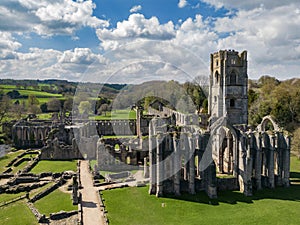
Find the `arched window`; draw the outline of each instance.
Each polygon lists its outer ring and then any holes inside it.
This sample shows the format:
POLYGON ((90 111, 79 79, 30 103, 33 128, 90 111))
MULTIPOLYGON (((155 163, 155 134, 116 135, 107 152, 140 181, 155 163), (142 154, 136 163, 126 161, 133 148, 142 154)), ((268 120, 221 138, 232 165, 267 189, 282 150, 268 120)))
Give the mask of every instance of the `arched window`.
POLYGON ((231 85, 235 85, 237 82, 237 76, 235 72, 233 70, 230 74, 229 79, 229 84, 231 85))
POLYGON ((230 107, 235 107, 235 100, 234 99, 230 99, 230 107))
POLYGON ((219 83, 219 79, 220 77, 218 71, 216 71, 215 76, 215 84, 218 84, 219 83))

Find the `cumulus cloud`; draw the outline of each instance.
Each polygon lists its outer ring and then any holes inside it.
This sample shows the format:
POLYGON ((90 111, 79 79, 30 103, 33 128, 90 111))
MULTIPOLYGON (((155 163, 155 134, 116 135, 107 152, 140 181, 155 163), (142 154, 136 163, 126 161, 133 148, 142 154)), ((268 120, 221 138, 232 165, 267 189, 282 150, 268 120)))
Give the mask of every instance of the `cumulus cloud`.
POLYGON ((113 49, 117 47, 119 42, 123 41, 140 39, 161 40, 166 40, 171 39, 175 37, 175 28, 173 22, 169 22, 165 24, 160 24, 160 23, 157 17, 151 17, 150 19, 146 19, 143 14, 131 14, 128 19, 117 23, 117 28, 107 29, 108 28, 99 29, 98 28, 96 32, 98 37, 102 42, 102 46, 106 49, 110 49, 109 48, 113 49))
POLYGON ((179 0, 178 5, 179 8, 183 8, 187 6, 188 3, 187 0, 179 0))
POLYGON ((85 26, 89 26, 95 28, 108 26, 109 25, 108 21, 99 19, 93 15, 93 11, 96 7, 92 0, 83 1, 81 0, 74 1, 70 0, 54 0, 50 2, 45 0, 34 1, 32 0, 4 0, 0 2, 0 21, 5 21, 0 23, 0 30, 4 30, 12 32, 34 32, 40 35, 46 36, 50 36, 58 34, 73 35, 75 31, 85 26))
POLYGON ((221 8, 224 7, 230 9, 239 9, 250 10, 261 7, 265 7, 266 9, 270 9, 275 8, 281 6, 300 2, 297 0, 288 0, 284 1, 280 0, 271 0, 273 1, 267 0, 254 0, 250 1, 228 0, 200 0, 207 3, 217 8, 221 8))
POLYGON ((16 58, 16 54, 15 50, 16 50, 21 47, 21 43, 17 42, 12 36, 9 32, 4 32, 0 31, 0 60, 11 59, 12 59, 16 58))
POLYGON ((135 5, 137 6, 133 6, 130 10, 130 13, 135 13, 141 10, 142 8, 142 6, 140 5, 135 5))
POLYGON ((73 50, 68 50, 64 52, 63 53, 59 59, 58 62, 61 63, 67 63, 86 64, 90 64, 98 62, 105 62, 105 60, 102 55, 95 54, 88 48, 76 48, 73 50))

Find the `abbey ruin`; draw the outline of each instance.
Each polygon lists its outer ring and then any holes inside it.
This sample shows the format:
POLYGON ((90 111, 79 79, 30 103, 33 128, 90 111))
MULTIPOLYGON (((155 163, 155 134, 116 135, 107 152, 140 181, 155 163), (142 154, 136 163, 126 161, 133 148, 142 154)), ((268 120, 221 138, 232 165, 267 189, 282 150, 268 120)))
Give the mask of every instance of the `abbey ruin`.
POLYGON ((145 175, 149 177, 149 193, 161 196, 168 192, 178 195, 184 192, 195 193, 204 189, 210 198, 216 198, 219 190, 239 190, 247 196, 252 195, 253 191, 266 187, 271 188, 278 186, 289 187, 290 147, 290 136, 269 116, 265 117, 257 128, 251 128, 248 124, 248 96, 247 51, 239 53, 233 50, 222 50, 211 55, 208 114, 185 114, 163 106, 159 110, 149 107, 148 114, 144 115, 142 109, 136 106, 137 115, 135 120, 91 121, 87 119, 77 120, 66 120, 62 115, 54 121, 22 120, 10 127, 12 139, 16 147, 41 148, 41 159, 97 159, 95 170, 127 170, 135 166, 144 166, 145 175), (102 136, 122 136, 131 135, 136 137, 106 138, 102 136))

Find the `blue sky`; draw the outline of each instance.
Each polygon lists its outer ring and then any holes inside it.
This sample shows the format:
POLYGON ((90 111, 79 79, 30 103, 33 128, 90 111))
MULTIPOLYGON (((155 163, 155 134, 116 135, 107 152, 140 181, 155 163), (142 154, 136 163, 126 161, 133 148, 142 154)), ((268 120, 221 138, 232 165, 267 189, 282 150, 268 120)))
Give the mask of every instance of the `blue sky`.
POLYGON ((222 49, 248 50, 249 71, 249 78, 256 79, 265 74, 275 76, 279 79, 286 79, 299 76, 300 66, 300 4, 298 0, 270 0, 239 1, 235 0, 89 0, 1 0, 0 5, 0 78, 31 79, 65 79, 75 81, 79 80, 99 82, 123 82, 136 83, 152 79, 176 79, 182 81, 189 80, 196 76, 207 76, 209 72, 209 54, 222 49))

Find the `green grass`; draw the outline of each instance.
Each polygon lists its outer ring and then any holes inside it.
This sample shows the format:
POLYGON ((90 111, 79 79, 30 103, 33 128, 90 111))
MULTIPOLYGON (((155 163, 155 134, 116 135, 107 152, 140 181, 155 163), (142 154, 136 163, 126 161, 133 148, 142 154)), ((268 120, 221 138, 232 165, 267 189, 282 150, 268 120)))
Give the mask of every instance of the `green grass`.
POLYGON ((9 153, 4 156, 0 158, 0 173, 4 172, 7 169, 6 166, 12 159, 24 152, 23 150, 19 150, 21 151, 13 152, 9 153))
POLYGON ((38 119, 43 120, 50 120, 52 117, 52 113, 42 113, 37 115, 38 119))
POLYGON ((105 116, 104 112, 102 115, 98 115, 96 116, 90 117, 90 119, 99 120, 107 120, 124 119, 136 119, 136 112, 133 110, 115 110, 117 111, 108 112, 107 111, 105 116))
POLYGON ((41 160, 43 161, 39 161, 39 162, 30 172, 37 174, 44 172, 48 172, 59 173, 65 171, 71 171, 69 170, 76 171, 77 169, 77 161, 75 160, 69 161, 65 161, 47 160, 41 160))
POLYGON ((61 211, 68 211, 77 210, 77 205, 74 206, 72 203, 71 196, 70 194, 66 193, 63 192, 58 189, 56 189, 56 190, 50 193, 50 194, 39 200, 34 203, 35 207, 39 210, 39 212, 48 216, 49 216, 50 213, 53 213, 61 211))
POLYGON ((20 171, 24 169, 26 165, 29 165, 27 164, 31 161, 24 161, 16 167, 13 166, 12 169, 13 173, 15 173, 19 171, 20 169, 20 171))
POLYGON ((53 185, 54 185, 54 182, 50 182, 41 187, 34 189, 29 192, 29 198, 32 198, 36 195, 42 192, 53 185))
POLYGON ((0 194, 0 203, 6 202, 17 198, 25 194, 24 192, 19 192, 21 193, 13 194, 8 194, 4 193, 0 194))
POLYGON ((149 224, 176 225, 187 224, 191 225, 195 224, 235 224, 239 225, 246 224, 300 224, 300 219, 299 215, 300 207, 300 161, 291 156, 291 175, 295 182, 291 187, 287 188, 264 189, 255 193, 253 197, 247 197, 237 191, 224 191, 218 193, 218 199, 211 201, 203 191, 194 195, 184 194, 180 197, 168 196, 160 198, 148 194, 148 187, 116 189, 102 192, 108 214, 108 217, 111 225, 125 224, 128 225, 149 224))
POLYGON ((24 201, 20 201, 15 203, 14 203, 7 206, 1 207, 0 214, 0 224, 7 225, 20 225, 18 224, 27 225, 38 225, 38 223, 35 217, 27 206, 24 201))

